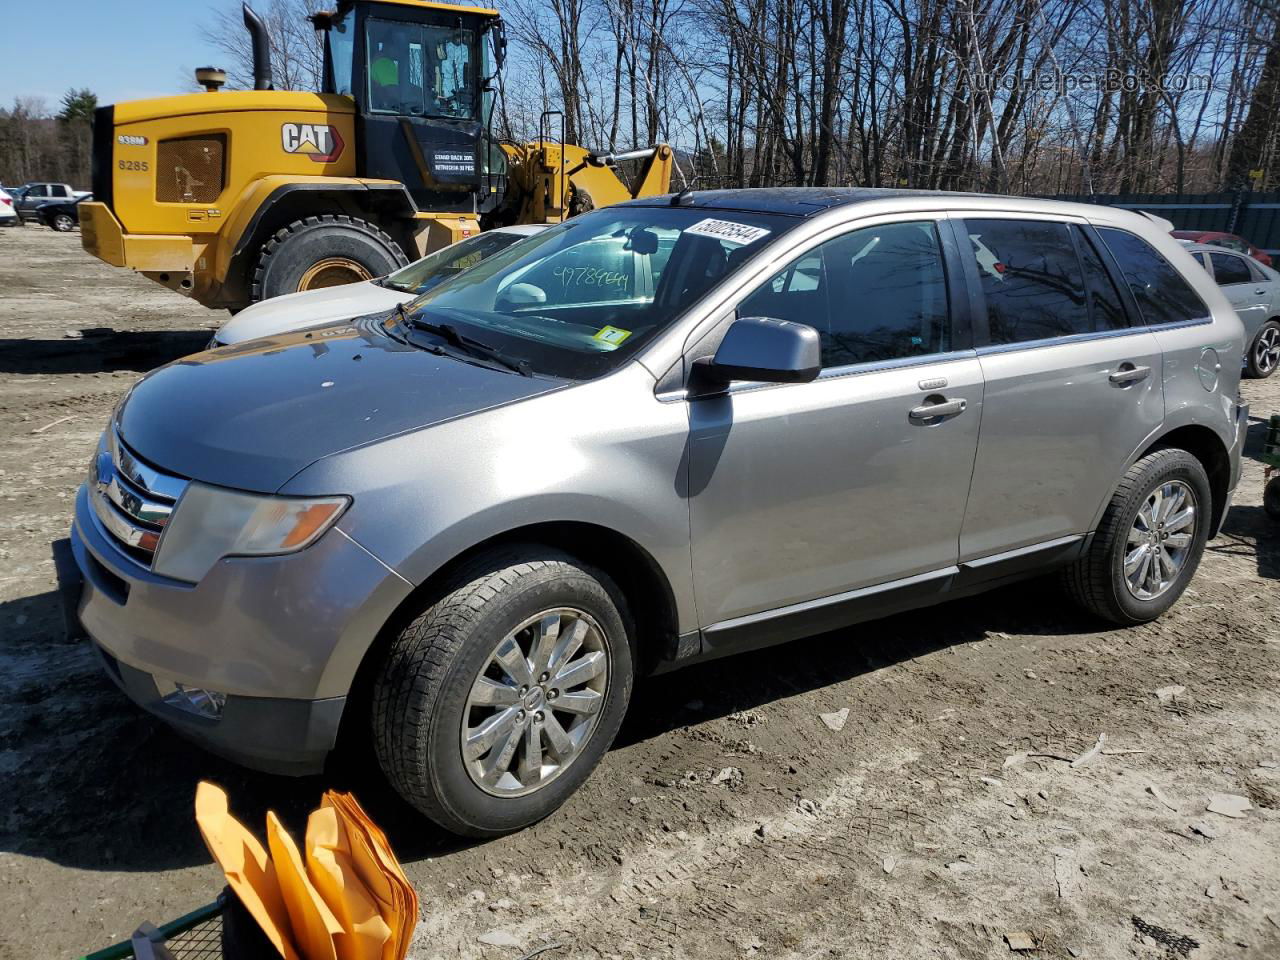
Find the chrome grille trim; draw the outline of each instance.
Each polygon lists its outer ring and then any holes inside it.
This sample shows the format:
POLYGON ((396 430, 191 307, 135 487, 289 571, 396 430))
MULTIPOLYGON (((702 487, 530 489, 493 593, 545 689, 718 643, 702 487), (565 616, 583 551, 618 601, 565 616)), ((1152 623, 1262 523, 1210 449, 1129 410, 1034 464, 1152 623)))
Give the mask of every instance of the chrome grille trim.
POLYGON ((110 450, 115 468, 136 488, 144 494, 149 494, 156 498, 173 503, 180 497, 187 484, 185 479, 161 472, 140 461, 124 444, 113 427, 110 433, 110 450))
POLYGON ((156 528, 162 528, 168 520, 173 510, 173 504, 150 499, 138 491, 117 471, 113 475, 109 484, 102 490, 106 497, 124 514, 137 522, 156 528))
POLYGON ((188 482, 184 479, 162 472, 140 461, 124 444, 112 427, 107 437, 107 452, 100 455, 94 470, 94 482, 90 497, 92 508, 103 529, 120 544, 130 559, 148 566, 158 546, 163 529, 188 482))
POLYGON ((124 546, 149 554, 153 553, 159 541, 159 531, 133 524, 114 507, 99 491, 91 498, 95 513, 104 528, 124 546))

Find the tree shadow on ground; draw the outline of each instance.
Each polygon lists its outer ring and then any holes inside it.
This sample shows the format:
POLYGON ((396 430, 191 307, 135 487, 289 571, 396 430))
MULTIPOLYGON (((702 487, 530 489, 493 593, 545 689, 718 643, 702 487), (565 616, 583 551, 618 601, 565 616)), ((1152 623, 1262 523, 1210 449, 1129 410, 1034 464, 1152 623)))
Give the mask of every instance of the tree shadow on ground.
POLYGON ((165 331, 118 331, 108 327, 79 330, 80 337, 55 340, 0 339, 0 373, 33 374, 85 374, 125 370, 144 372, 176 359, 204 350, 213 334, 209 330, 165 331))
MULTIPOLYGON (((210 862, 192 815, 194 791, 200 779, 212 780, 228 790, 236 816, 260 834, 267 809, 273 809, 298 838, 304 834, 306 818, 327 788, 352 791, 389 836, 400 858, 407 863, 460 850, 474 843, 442 832, 405 803, 381 776, 369 737, 347 736, 322 777, 286 778, 246 770, 190 744, 127 700, 108 679, 88 642, 62 640, 60 600, 54 591, 0 605, 0 663, 8 672, 1 682, 0 751, 9 751, 10 763, 0 768, 0 793, 9 803, 0 825, 0 849, 90 870, 154 872, 210 862)), ((1096 631, 1102 626, 1054 595, 1053 587, 1033 583, 894 617, 649 679, 638 685, 617 746, 628 746, 679 728, 836 683, 891 664, 985 637, 989 631, 1054 635, 1096 631)))

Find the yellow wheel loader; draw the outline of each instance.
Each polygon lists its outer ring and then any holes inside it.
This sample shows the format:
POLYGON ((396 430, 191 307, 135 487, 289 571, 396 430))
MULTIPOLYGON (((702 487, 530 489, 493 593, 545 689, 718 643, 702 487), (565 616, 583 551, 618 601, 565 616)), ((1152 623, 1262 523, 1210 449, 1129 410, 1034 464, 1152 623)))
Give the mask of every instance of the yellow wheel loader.
POLYGON ((375 277, 484 228, 513 223, 557 222, 594 207, 668 192, 673 152, 665 144, 611 156, 568 144, 554 136, 556 113, 544 114, 536 142, 499 142, 492 134, 494 104, 506 48, 502 21, 495 10, 422 0, 339 0, 336 9, 310 18, 324 40, 323 88, 320 94, 274 90, 267 33, 261 19, 245 4, 244 20, 253 41, 254 91, 222 91, 225 74, 211 67, 196 71, 207 92, 99 107, 93 129, 93 201, 81 204, 82 245, 109 264, 131 268, 210 307, 237 309, 264 298, 375 277), (636 162, 629 184, 618 174, 623 160, 636 162))

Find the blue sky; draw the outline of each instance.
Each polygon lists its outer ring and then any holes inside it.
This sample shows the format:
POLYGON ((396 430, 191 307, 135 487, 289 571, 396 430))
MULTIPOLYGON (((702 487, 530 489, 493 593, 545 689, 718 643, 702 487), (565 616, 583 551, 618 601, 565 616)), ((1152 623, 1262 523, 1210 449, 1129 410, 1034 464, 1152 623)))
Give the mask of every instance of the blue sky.
POLYGON ((183 81, 195 67, 212 63, 223 67, 218 55, 201 38, 201 28, 210 18, 211 11, 229 5, 230 0, 42 0, 33 4, 4 5, 3 26, 0 31, 0 106, 10 107, 15 96, 40 95, 54 112, 62 95, 69 88, 87 87, 98 94, 100 104, 189 91, 183 81), (25 33, 28 39, 19 42, 16 36, 25 33))

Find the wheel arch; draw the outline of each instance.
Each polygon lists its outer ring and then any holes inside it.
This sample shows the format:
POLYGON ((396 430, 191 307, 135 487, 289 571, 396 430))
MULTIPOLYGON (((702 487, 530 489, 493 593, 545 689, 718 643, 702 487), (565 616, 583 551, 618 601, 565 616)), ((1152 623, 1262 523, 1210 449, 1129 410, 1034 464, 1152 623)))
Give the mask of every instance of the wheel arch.
POLYGON ((1196 458, 1204 468, 1208 477, 1213 500, 1210 531, 1211 535, 1219 529, 1226 507, 1231 481, 1231 460, 1228 448, 1216 431, 1202 424, 1188 424, 1171 429, 1149 444, 1134 458, 1133 463, 1157 450, 1175 448, 1184 450, 1196 458))
POLYGON ((651 673, 661 660, 672 655, 678 634, 677 600, 671 584, 652 554, 631 538, 611 528, 591 522, 558 520, 519 526, 477 542, 445 562, 403 598, 364 653, 352 681, 342 727, 358 727, 368 715, 368 700, 380 661, 391 640, 427 606, 439 598, 442 586, 458 568, 479 554, 498 547, 524 543, 545 545, 561 550, 606 573, 615 582, 627 600, 635 632, 634 638, 637 674, 651 673))
POLYGON ((307 181, 286 180, 280 177, 268 177, 256 182, 240 196, 237 213, 224 229, 216 256, 215 275, 222 285, 220 302, 242 304, 249 303, 252 274, 257 259, 256 254, 279 229, 307 216, 328 215, 346 215, 369 221, 391 235, 409 260, 417 256, 408 225, 417 209, 407 189, 398 182, 367 182, 334 178, 313 178, 307 181))

